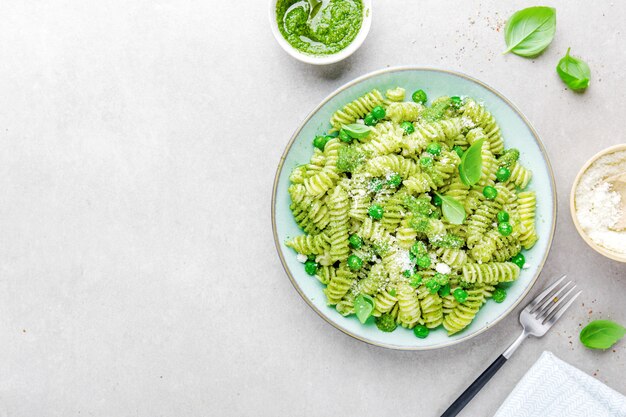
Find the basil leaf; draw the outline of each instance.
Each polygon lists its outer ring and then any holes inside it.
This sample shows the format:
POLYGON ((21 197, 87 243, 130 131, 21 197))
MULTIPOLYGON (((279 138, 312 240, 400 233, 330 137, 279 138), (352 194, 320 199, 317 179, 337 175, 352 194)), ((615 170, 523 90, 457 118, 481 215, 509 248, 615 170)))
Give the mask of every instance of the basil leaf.
POLYGON ((549 7, 540 6, 527 8, 514 13, 508 21, 505 28, 505 40, 508 48, 504 53, 512 52, 520 56, 527 57, 533 57, 539 55, 542 51, 546 49, 553 39, 556 31, 556 9, 549 7))
POLYGON ((466 217, 466 213, 464 208, 462 204, 456 200, 454 198, 436 193, 440 197, 442 201, 442 210, 444 217, 449 223, 458 225, 463 223, 466 217))
POLYGON ((371 133, 371 128, 365 125, 356 123, 352 124, 343 126, 343 128, 352 138, 359 139, 365 138, 371 133))
POLYGON ((470 146, 466 152, 462 155, 459 171, 461 180, 467 185, 472 186, 478 182, 482 174, 482 154, 481 152, 484 139, 480 139, 470 146))
POLYGON ((610 320, 598 320, 593 321, 583 328, 580 334, 580 341, 587 347, 593 349, 607 349, 614 345, 618 341, 626 334, 626 328, 610 320))
POLYGON ((370 316, 374 309, 375 304, 374 299, 370 296, 366 294, 360 294, 355 298, 354 305, 355 312, 357 317, 361 323, 365 323, 370 316))
POLYGON ((559 62, 556 68, 557 73, 565 84, 572 90, 581 90, 588 87, 591 75, 589 66, 583 61, 577 58, 570 56, 570 48, 568 48, 566 55, 559 62))

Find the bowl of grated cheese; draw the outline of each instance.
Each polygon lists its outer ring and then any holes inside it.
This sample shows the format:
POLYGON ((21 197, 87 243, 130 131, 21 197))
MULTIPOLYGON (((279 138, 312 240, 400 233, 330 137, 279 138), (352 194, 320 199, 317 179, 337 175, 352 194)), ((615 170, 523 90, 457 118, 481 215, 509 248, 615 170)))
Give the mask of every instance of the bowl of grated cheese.
POLYGON ((573 221, 578 232, 585 242, 597 252, 606 257, 621 262, 626 262, 626 228, 622 227, 620 220, 626 217, 625 209, 626 201, 622 201, 626 192, 619 189, 611 179, 626 173, 626 144, 620 144, 603 150, 595 155, 582 167, 573 184, 570 197, 570 208, 573 221))

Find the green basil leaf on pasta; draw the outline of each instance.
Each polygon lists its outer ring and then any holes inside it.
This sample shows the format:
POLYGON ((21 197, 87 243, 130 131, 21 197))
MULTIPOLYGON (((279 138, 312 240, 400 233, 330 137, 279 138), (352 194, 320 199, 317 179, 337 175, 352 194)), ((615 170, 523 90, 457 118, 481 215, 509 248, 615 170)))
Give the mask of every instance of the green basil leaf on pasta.
POLYGON ((580 341, 587 347, 591 349, 608 349, 621 339, 626 333, 626 328, 625 328, 619 324, 609 320, 598 320, 593 321, 583 328, 580 334, 580 341))
POLYGON ((361 124, 356 123, 354 124, 344 125, 343 128, 351 137, 357 139, 361 139, 365 138, 369 135, 371 131, 371 127, 361 124))
POLYGON ((443 215, 446 220, 452 224, 458 225, 463 224, 466 217, 465 207, 454 198, 436 193, 440 197, 442 201, 442 209, 443 215))
POLYGON ((588 87, 591 75, 589 65, 580 59, 570 55, 570 48, 568 48, 566 54, 559 62, 556 68, 557 73, 565 84, 572 90, 582 90, 588 87))
POLYGON ((365 323, 370 316, 374 309, 375 305, 374 299, 370 296, 366 294, 360 294, 355 298, 354 305, 355 312, 357 317, 361 323, 365 323))
POLYGON ((462 156, 459 171, 461 180, 467 185, 472 186, 478 182, 482 174, 482 146, 485 139, 481 139, 473 143, 462 156))
POLYGON ((552 41, 556 31, 556 9, 549 7, 540 6, 523 9, 513 14, 508 21, 505 28, 505 40, 507 45, 507 49, 504 53, 512 52, 520 56, 527 57, 533 57, 538 55, 545 50, 552 41))

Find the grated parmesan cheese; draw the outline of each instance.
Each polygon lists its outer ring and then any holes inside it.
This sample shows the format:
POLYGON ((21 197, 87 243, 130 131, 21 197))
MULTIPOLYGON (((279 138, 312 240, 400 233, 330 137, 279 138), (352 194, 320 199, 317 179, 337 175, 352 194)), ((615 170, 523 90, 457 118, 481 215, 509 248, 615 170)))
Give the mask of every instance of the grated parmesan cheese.
POLYGON ((626 232, 612 229, 622 215, 621 208, 621 195, 611 189, 611 184, 605 180, 610 177, 626 171, 626 151, 619 151, 598 158, 582 175, 575 192, 575 204, 577 218, 582 228, 592 241, 600 246, 613 251, 626 254, 626 232))
POLYGON ((296 256, 296 260, 301 263, 305 263, 308 259, 307 255, 305 255, 300 253, 296 256))
POLYGON ((451 267, 445 263, 437 263, 436 268, 435 266, 436 271, 442 274, 450 274, 451 272, 451 267))

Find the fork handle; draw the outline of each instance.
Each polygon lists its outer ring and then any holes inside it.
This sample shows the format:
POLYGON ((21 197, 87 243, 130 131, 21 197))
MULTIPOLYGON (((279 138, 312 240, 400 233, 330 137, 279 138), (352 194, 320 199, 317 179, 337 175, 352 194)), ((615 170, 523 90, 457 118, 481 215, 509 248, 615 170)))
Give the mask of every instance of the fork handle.
POLYGON ((473 398, 487 383, 512 355, 526 338, 528 334, 525 329, 520 335, 509 347, 506 351, 502 354, 476 379, 457 399, 440 417, 453 417, 457 415, 473 398))
POLYGON ((488 382, 504 364, 508 360, 504 355, 500 355, 456 400, 440 417, 453 417, 457 415, 488 382))

